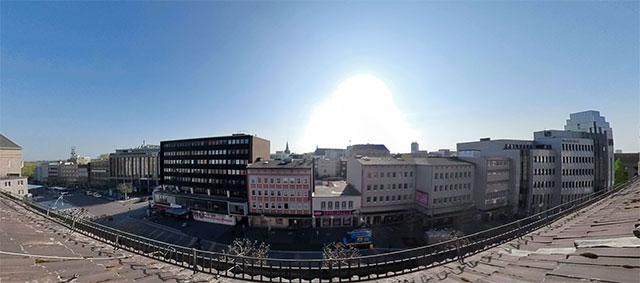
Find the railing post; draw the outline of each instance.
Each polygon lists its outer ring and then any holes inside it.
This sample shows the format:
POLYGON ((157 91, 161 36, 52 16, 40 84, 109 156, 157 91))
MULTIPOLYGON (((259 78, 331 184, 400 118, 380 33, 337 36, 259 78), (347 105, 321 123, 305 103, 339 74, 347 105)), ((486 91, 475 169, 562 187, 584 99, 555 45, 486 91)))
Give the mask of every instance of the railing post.
POLYGON ((192 248, 193 260, 193 274, 196 274, 197 272, 197 250, 194 248, 192 248))

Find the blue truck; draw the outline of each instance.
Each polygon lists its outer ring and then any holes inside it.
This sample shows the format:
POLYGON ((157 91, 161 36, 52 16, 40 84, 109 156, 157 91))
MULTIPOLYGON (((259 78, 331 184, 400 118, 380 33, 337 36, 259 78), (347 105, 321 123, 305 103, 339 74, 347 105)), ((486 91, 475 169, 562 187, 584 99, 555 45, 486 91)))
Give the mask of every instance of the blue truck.
POLYGON ((372 233, 370 229, 362 228, 363 229, 358 229, 348 232, 346 237, 343 238, 343 243, 348 246, 373 248, 373 240, 372 233))

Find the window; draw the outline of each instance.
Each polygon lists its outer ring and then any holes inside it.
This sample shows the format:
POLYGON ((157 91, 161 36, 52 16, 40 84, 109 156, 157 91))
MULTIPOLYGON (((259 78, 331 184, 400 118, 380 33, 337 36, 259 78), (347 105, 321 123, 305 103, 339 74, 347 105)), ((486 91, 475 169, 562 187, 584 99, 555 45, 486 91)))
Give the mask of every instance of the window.
POLYGON ((367 197, 366 202, 369 203, 371 199, 371 197, 367 197))
POLYGON ((348 208, 351 208, 349 209, 353 208, 353 201, 349 201, 348 204, 348 208))
POLYGON ((371 189, 371 185, 367 185, 367 191, 370 191, 371 189))
POLYGON ((328 202, 328 209, 333 209, 333 202, 328 202))
POLYGON ((373 198, 373 202, 376 202, 377 201, 377 197, 375 195, 373 198))
POLYGON ((390 197, 388 196, 386 196, 386 201, 390 201, 390 197))
POLYGON ((342 201, 342 209, 346 209, 347 208, 346 205, 346 201, 342 201))

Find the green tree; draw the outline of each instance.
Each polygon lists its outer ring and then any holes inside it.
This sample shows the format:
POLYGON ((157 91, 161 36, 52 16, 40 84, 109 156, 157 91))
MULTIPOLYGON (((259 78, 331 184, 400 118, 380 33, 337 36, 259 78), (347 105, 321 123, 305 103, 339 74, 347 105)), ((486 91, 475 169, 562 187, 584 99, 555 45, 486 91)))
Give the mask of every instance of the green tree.
POLYGON ((125 200, 129 198, 128 197, 127 194, 132 192, 132 187, 130 183, 119 183, 117 187, 119 192, 124 194, 125 196, 125 200))
POLYGON ((27 177, 32 177, 34 171, 34 167, 39 163, 37 162, 24 162, 21 172, 22 176, 27 177))
POLYGON ((621 160, 617 159, 614 164, 614 184, 617 185, 626 182, 628 179, 628 175, 626 171, 624 169, 624 165, 623 165, 621 160))

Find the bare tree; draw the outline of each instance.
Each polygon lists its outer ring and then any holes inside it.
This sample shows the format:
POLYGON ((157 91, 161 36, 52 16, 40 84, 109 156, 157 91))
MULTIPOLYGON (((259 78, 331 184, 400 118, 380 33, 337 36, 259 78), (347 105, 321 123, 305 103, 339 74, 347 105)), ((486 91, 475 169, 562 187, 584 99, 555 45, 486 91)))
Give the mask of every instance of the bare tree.
POLYGON ((347 265, 357 265, 357 258, 361 256, 359 250, 353 247, 345 245, 344 243, 337 243, 333 242, 333 243, 326 244, 323 248, 323 259, 326 260, 322 263, 326 266, 347 265))
POLYGON ((258 244, 257 240, 252 241, 246 238, 236 238, 228 247, 228 249, 223 253, 232 256, 228 258, 229 262, 234 262, 237 266, 243 263, 238 261, 236 256, 257 258, 257 260, 253 259, 245 259, 244 263, 251 263, 258 264, 256 263, 266 264, 266 260, 270 249, 269 245, 262 242, 258 244))

